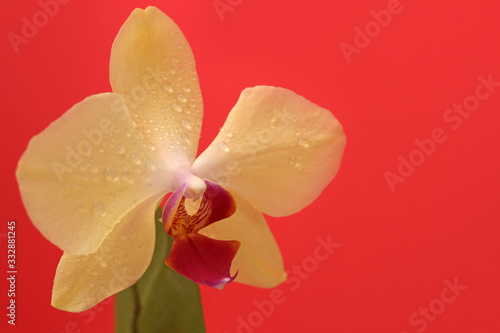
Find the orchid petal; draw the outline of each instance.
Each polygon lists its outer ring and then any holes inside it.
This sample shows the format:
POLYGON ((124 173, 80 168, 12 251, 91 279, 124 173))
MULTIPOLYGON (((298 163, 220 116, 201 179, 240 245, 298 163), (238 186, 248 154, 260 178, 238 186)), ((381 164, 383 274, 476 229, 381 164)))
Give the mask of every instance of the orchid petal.
POLYGON ((110 68, 110 80, 113 91, 123 95, 131 112, 133 120, 144 140, 154 152, 170 164, 191 164, 196 156, 203 112, 202 98, 193 55, 190 46, 179 28, 169 17, 155 7, 149 7, 144 10, 136 8, 123 25, 115 40, 111 51, 110 68))
POLYGON ((259 211, 272 216, 282 216, 296 213, 311 203, 335 176, 339 168, 346 141, 342 126, 329 111, 318 106, 291 91, 281 88, 262 86, 245 89, 229 115, 221 131, 211 144, 195 161, 192 170, 195 175, 216 181, 232 192, 239 192, 259 211))
POLYGON ((158 193, 167 193, 173 181, 164 163, 140 141, 140 137, 131 120, 123 100, 118 94, 106 93, 89 97, 73 107, 41 133, 32 139, 18 164, 17 177, 23 202, 33 223, 51 242, 68 253, 81 255, 95 252, 112 229, 126 213, 145 200, 158 193))
POLYGON ((232 263, 231 274, 239 273, 234 281, 258 287, 267 288, 275 287, 286 279, 287 275, 285 271, 280 251, 263 215, 258 211, 246 200, 239 194, 231 192, 237 203, 237 210, 233 215, 223 220, 206 227, 200 230, 200 234, 216 240, 235 240, 240 241, 241 245, 232 263))
POLYGON ((153 197, 142 203, 128 213, 115 227, 95 253, 87 255, 73 255, 64 253, 58 265, 52 295, 52 305, 56 308, 67 311, 74 312, 84 311, 94 306, 104 299, 134 284, 142 275, 149 265, 153 254, 155 243, 155 225, 151 222, 154 220, 155 208, 159 197, 153 197))

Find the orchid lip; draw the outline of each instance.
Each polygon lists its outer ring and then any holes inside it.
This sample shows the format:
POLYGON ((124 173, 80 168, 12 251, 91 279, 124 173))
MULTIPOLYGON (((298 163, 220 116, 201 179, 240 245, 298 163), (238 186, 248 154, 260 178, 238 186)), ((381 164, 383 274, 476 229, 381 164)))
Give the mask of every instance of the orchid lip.
POLYGON ((202 200, 196 210, 188 213, 186 206, 186 199, 189 199, 186 194, 189 190, 202 188, 195 178, 190 178, 190 184, 184 183, 172 194, 164 206, 163 217, 163 224, 166 232, 175 239, 169 256, 166 261, 167 265, 182 275, 197 283, 221 289, 236 278, 237 273, 232 277, 230 273, 231 264, 240 246, 240 241, 228 241, 216 240, 197 233, 202 229, 211 224, 231 216, 236 210, 236 202, 230 193, 218 184, 207 180, 203 180, 205 187, 202 200))

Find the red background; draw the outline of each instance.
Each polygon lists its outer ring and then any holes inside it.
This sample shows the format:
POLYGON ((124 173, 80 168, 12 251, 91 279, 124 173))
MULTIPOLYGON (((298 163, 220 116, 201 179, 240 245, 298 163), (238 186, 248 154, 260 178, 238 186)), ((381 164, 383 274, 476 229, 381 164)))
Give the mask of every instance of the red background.
MULTIPOLYGON (((266 305, 272 291, 233 284, 221 291, 201 288, 208 333, 237 332, 240 318, 253 327, 239 332, 370 332, 374 333, 453 332, 500 332, 500 255, 499 198, 500 86, 455 130, 442 118, 448 108, 474 94, 479 75, 500 83, 500 11, 496 1, 401 0, 400 11, 380 31, 372 30, 370 41, 347 61, 339 46, 343 42, 354 45, 355 30, 374 20, 369 11, 386 9, 389 0, 327 1, 230 1, 232 10, 218 16, 212 0, 166 1, 70 1, 16 52, 6 36, 10 31, 20 35, 24 16, 31 20, 42 9, 36 0, 2 2, 0 26, 1 46, 2 158, 2 211, 0 233, 7 233, 7 220, 17 221, 17 326, 6 325, 7 285, 4 278, 0 284, 1 326, 15 332, 113 332, 113 306, 110 300, 83 314, 69 314, 50 307, 52 281, 61 252, 42 237, 30 222, 21 203, 14 175, 16 165, 30 138, 86 96, 110 90, 108 71, 110 47, 117 32, 134 7, 157 6, 177 22, 189 41, 195 55, 205 106, 200 152, 212 140, 243 88, 260 84, 286 87, 331 110, 344 126, 348 140, 342 167, 337 177, 311 206, 292 216, 268 221, 282 250, 286 269, 305 264, 309 275, 290 274, 301 284, 284 284, 277 288, 284 295, 271 313, 259 314, 255 302, 266 305), (428 140, 435 128, 442 128, 447 138, 407 177, 390 188, 384 173, 398 173, 399 156, 418 158, 416 140, 428 140), (318 237, 327 238, 341 246, 323 262, 312 259, 318 237), (449 304, 440 301, 443 291, 447 301, 452 296, 443 280, 455 281, 468 287, 449 304), (438 315, 428 320, 418 314, 413 325, 409 320, 413 313, 429 307, 438 315)), ((6 239, 1 237, 1 268, 6 272, 6 239)))

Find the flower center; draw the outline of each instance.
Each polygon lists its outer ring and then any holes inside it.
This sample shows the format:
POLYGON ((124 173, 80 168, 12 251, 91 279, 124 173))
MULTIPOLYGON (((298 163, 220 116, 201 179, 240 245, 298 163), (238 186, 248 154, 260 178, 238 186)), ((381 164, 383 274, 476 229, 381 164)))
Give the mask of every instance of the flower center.
POLYGON ((202 197, 207 187, 204 181, 198 177, 190 173, 189 171, 187 172, 184 171, 179 173, 177 177, 179 184, 185 184, 186 188, 185 187, 184 197, 191 199, 194 201, 196 201, 202 197))

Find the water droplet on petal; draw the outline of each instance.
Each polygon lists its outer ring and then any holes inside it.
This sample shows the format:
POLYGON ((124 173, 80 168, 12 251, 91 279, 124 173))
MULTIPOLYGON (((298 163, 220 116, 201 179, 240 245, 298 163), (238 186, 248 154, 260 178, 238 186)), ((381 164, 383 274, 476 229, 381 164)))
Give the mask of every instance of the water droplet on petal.
POLYGON ((178 112, 182 112, 182 108, 180 104, 176 103, 173 103, 172 106, 173 110, 178 112))
POLYGON ((227 143, 223 142, 220 142, 218 146, 220 150, 221 150, 225 152, 229 152, 230 150, 229 145, 228 147, 227 143))
POLYGON ((125 148, 122 144, 118 144, 117 146, 116 144, 115 151, 120 154, 124 153, 125 149, 125 148))
POLYGON ((299 146, 300 146, 304 148, 309 148, 310 146, 310 142, 307 140, 302 138, 298 140, 298 142, 299 146))
POLYGON ((114 168, 110 166, 107 166, 104 173, 107 180, 113 180, 115 178, 116 174, 116 172, 114 168))
POLYGON ((191 92, 191 89, 189 85, 183 85, 183 90, 188 93, 191 92))
POLYGON ((189 130, 193 129, 192 128, 190 123, 189 120, 186 119, 182 119, 181 124, 183 127, 189 130))
POLYGON ((166 92, 173 93, 173 91, 174 91, 172 86, 171 83, 167 82, 165 83, 164 83, 162 87, 163 87, 163 88, 166 92))
POLYGON ((146 167, 150 169, 151 170, 155 170, 156 167, 155 166, 152 160, 148 159, 147 159, 145 163, 146 167))
POLYGON ((123 172, 121 176, 122 180, 124 181, 128 181, 130 178, 130 173, 128 172, 123 172))
POLYGON ((94 214, 100 216, 98 215, 103 215, 105 211, 105 206, 103 201, 99 200, 95 200, 92 205, 92 210, 94 214))
POLYGON ((102 259, 100 260, 99 261, 99 265, 103 268, 105 268, 107 265, 106 261, 102 259))
POLYGON ((226 177, 225 176, 221 176, 221 178, 220 176, 217 182, 219 185, 223 186, 228 184, 228 181, 226 177))
POLYGON ((98 274, 97 269, 96 271, 95 269, 91 271, 91 274, 95 276, 99 275, 98 274))
POLYGON ((139 164, 140 163, 140 159, 138 155, 134 153, 133 152, 130 156, 130 162, 131 162, 135 164, 139 164))
POLYGON ((183 134, 182 137, 182 139, 185 141, 183 142, 190 143, 190 140, 188 135, 187 134, 183 134))
POLYGON ((181 93, 180 92, 177 96, 177 98, 180 102, 185 103, 187 102, 187 98, 185 94, 181 93))
POLYGON ((89 287, 91 287, 91 288, 95 286, 93 282, 89 282, 89 287))
POLYGON ((297 162, 297 158, 295 157, 291 157, 289 161, 289 162, 291 165, 295 165, 297 162))
POLYGON ((123 131, 126 136, 129 137, 131 136, 131 131, 128 129, 124 129, 123 131))
POLYGON ((90 165, 89 169, 91 172, 96 173, 98 172, 98 168, 97 165, 91 164, 93 165, 90 165))

